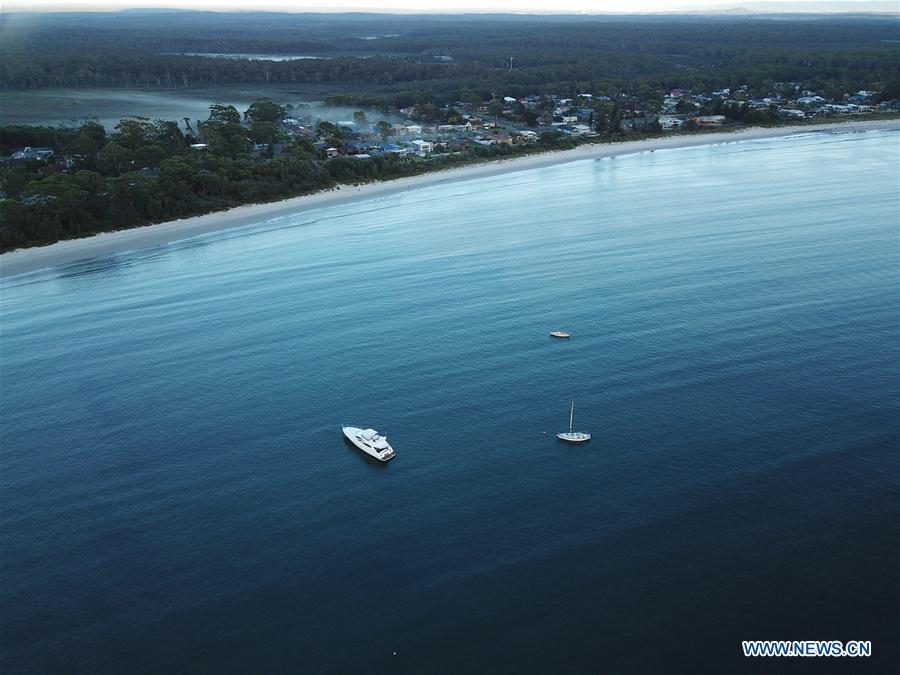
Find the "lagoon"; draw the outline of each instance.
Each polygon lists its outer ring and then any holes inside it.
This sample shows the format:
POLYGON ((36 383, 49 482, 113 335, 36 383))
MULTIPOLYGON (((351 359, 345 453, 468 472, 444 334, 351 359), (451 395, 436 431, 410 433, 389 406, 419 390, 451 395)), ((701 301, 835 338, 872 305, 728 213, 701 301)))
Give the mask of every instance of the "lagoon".
POLYGON ((281 54, 236 53, 180 53, 181 56, 191 56, 209 58, 222 58, 234 60, 247 60, 276 61, 274 62, 297 60, 318 60, 331 58, 330 56, 281 54))

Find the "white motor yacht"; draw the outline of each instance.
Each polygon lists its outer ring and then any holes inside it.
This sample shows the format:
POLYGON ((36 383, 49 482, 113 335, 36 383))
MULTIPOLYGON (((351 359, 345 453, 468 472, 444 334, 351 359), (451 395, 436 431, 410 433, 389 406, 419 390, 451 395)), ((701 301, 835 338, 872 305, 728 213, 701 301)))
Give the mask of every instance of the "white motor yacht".
POLYGON ((381 435, 373 429, 369 428, 363 429, 351 426, 343 425, 342 429, 346 438, 357 447, 373 457, 381 461, 387 461, 391 459, 395 456, 394 450, 388 442, 385 436, 381 435))

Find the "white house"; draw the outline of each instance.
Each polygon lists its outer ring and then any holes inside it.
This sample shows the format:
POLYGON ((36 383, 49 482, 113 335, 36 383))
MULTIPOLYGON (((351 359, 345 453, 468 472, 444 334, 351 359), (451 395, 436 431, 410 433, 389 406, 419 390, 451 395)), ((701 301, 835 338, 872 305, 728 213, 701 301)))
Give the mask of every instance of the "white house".
POLYGON ((708 116, 699 116, 694 118, 694 122, 697 126, 704 127, 714 127, 721 126, 724 122, 726 118, 722 115, 710 115, 708 116))
POLYGON ((21 150, 14 152, 11 156, 12 159, 34 159, 45 160, 54 154, 52 148, 40 147, 36 147, 34 148, 29 146, 21 150))
POLYGON ((660 116, 658 121, 662 130, 668 131, 680 129, 683 124, 683 120, 679 118, 670 116, 660 116))
POLYGON ((415 148, 416 154, 420 156, 424 156, 429 153, 433 152, 434 148, 433 142, 419 139, 412 141, 412 144, 415 148))

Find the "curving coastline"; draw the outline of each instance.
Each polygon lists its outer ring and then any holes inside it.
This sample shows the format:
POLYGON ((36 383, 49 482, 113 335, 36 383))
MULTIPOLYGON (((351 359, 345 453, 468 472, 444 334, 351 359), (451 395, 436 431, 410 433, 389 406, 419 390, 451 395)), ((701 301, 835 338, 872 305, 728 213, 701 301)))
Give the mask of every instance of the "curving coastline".
POLYGON ((10 277, 82 259, 131 251, 177 241, 208 233, 252 224, 283 215, 382 197, 425 186, 494 176, 517 171, 547 167, 574 161, 605 158, 662 149, 674 149, 831 131, 900 130, 900 119, 891 119, 818 124, 800 127, 755 128, 704 134, 680 135, 616 143, 583 145, 577 148, 458 167, 410 177, 355 186, 344 185, 331 190, 270 203, 253 204, 193 217, 130 229, 98 234, 87 238, 63 241, 41 247, 22 249, 0 254, 0 277, 10 277))

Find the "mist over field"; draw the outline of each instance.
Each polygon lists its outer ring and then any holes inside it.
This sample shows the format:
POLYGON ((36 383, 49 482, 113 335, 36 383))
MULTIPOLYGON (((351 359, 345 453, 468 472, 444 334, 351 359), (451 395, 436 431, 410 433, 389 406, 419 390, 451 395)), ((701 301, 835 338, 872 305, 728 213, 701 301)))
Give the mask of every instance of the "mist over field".
POLYGON ((210 104, 217 103, 234 106, 241 113, 256 99, 267 96, 280 105, 294 105, 291 115, 296 118, 304 118, 313 124, 320 119, 330 121, 352 120, 354 111, 364 110, 370 123, 385 120, 394 124, 404 119, 397 114, 364 107, 341 107, 327 106, 320 101, 322 92, 305 94, 281 89, 242 90, 234 88, 194 90, 108 89, 44 89, 7 92, 3 94, 4 105, 0 107, 0 125, 56 125, 76 127, 87 121, 95 121, 112 130, 121 118, 134 116, 182 122, 186 116, 193 124, 208 117, 210 104))

